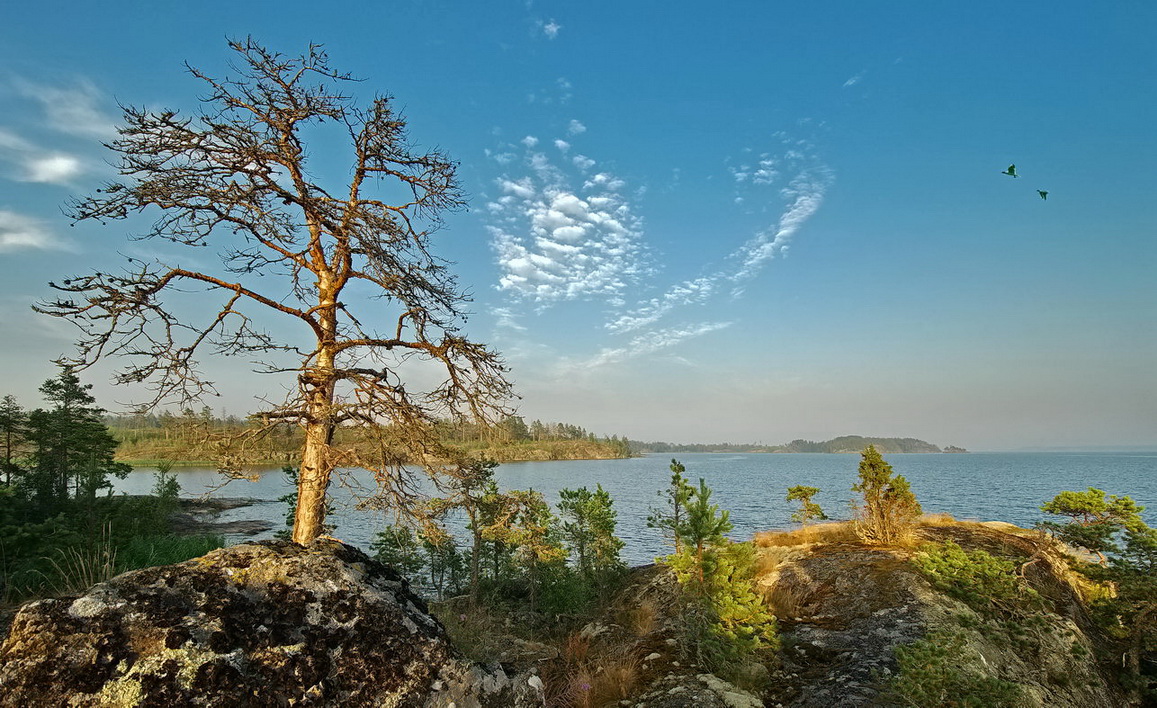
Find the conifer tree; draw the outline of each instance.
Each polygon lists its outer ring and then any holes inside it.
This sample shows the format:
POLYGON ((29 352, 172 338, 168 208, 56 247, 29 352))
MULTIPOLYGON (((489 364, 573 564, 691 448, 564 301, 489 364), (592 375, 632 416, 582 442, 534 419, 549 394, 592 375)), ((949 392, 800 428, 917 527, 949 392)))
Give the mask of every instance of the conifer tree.
POLYGON ((303 431, 293 540, 306 545, 323 532, 328 488, 335 469, 365 467, 381 482, 374 506, 413 515, 424 509, 425 496, 415 492, 418 470, 438 481, 448 470, 434 424, 439 417, 462 417, 486 424, 503 417, 511 389, 501 357, 461 333, 468 297, 430 243, 445 214, 465 205, 453 162, 440 152, 418 150, 390 96, 382 94, 362 104, 348 94, 355 78, 332 67, 322 47, 313 44, 300 56, 286 56, 247 39, 229 43, 236 60, 231 76, 216 77, 190 66, 204 91, 201 108, 188 112, 123 106, 123 123, 107 146, 116 154, 117 180, 70 205, 72 218, 107 223, 141 215, 155 220, 135 237, 167 242, 156 262, 130 257, 122 271, 98 271, 50 283, 59 295, 36 306, 37 311, 71 320, 82 331, 72 363, 83 369, 108 356, 124 357, 115 381, 152 387, 148 408, 168 400, 185 406, 216 390, 197 365, 199 357, 237 356, 257 364, 256 371, 293 374, 286 402, 258 414, 265 426, 291 422, 303 431), (441 371, 430 388, 408 382, 409 361, 422 361, 441 371), (356 427, 377 444, 359 447, 334 445, 335 432, 356 427), (179 257, 184 248, 218 253, 218 260, 179 257), (334 181, 324 176, 345 173, 349 179, 334 181))
POLYGON ((1106 496, 1103 490, 1090 487, 1085 492, 1063 491, 1039 508, 1046 513, 1070 518, 1068 523, 1041 522, 1039 526, 1052 532, 1067 543, 1084 548, 1097 555, 1102 565, 1107 563, 1106 553, 1117 553, 1120 549, 1114 539, 1119 533, 1130 528, 1140 528, 1142 506, 1138 506, 1131 497, 1106 496))
POLYGON ((601 588, 623 567, 619 554, 624 544, 615 534, 616 516, 611 496, 599 484, 594 492, 584 487, 577 490, 563 489, 560 493, 561 500, 558 506, 561 518, 561 528, 568 546, 575 555, 579 571, 588 582, 601 588))
POLYGON ((863 495, 863 503, 857 510, 856 530, 861 539, 869 543, 884 545, 899 542, 907 538, 915 521, 923 512, 906 479, 900 475, 894 475, 892 467, 885 461, 872 444, 863 451, 859 469, 859 482, 851 488, 863 495))
POLYGON ((670 469, 672 473, 670 486, 666 489, 659 492, 659 496, 663 499, 664 506, 660 508, 651 508, 650 513, 647 518, 648 527, 658 529, 673 542, 676 555, 682 551, 682 545, 679 531, 685 516, 685 505, 691 496, 693 488, 688 484, 684 476, 685 466, 675 459, 671 459, 670 469))
POLYGON ((700 478, 699 488, 691 488, 690 498, 683 504, 686 515, 685 521, 678 527, 679 536, 683 542, 693 549, 699 583, 702 589, 705 581, 704 554, 707 544, 722 544, 725 540, 725 534, 734 527, 729 520, 729 511, 719 509, 718 505, 709 503, 712 491, 706 484, 704 479, 700 478))
POLYGON ((558 538, 557 521, 541 493, 533 490, 515 490, 502 495, 501 506, 494 522, 484 530, 484 536, 500 541, 516 548, 516 556, 520 564, 526 569, 530 593, 530 610, 535 611, 541 581, 540 574, 542 564, 565 560, 565 555, 558 538))
POLYGON ((13 477, 19 474, 21 470, 17 463, 18 457, 27 434, 28 415, 12 395, 5 395, 0 401, 0 471, 3 475, 5 485, 10 486, 13 482, 13 477))
POLYGON ((825 520, 829 518, 818 504, 811 501, 814 496, 819 493, 819 489, 815 487, 799 485, 788 488, 785 501, 800 501, 801 508, 792 513, 792 519, 806 526, 812 520, 825 520))
POLYGON ((117 443, 102 420, 103 409, 98 407, 90 391, 92 384, 83 384, 70 366, 62 366, 57 377, 45 381, 39 390, 51 405, 50 409, 37 409, 29 416, 28 440, 32 448, 28 485, 41 506, 58 503, 69 498, 93 499, 99 490, 110 488, 109 475, 124 478, 131 470, 131 466, 113 461, 117 443))

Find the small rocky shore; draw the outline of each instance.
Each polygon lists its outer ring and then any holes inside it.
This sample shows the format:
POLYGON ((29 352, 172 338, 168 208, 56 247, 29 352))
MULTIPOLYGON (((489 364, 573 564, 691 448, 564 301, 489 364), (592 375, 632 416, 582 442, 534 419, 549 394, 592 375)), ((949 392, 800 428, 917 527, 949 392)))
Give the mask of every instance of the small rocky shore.
MULTIPOLYGON (((95 586, 82 596, 37 601, 20 609, 0 650, 0 706, 238 706, 472 706, 615 705, 654 708, 754 708, 762 705, 801 708, 846 708, 896 704, 889 681, 901 671, 896 650, 936 637, 953 636, 951 669, 973 681, 1016 685, 1019 707, 1135 705, 1101 658, 1106 642, 1089 615, 1080 585, 1053 542, 1007 524, 946 523, 921 526, 916 545, 900 548, 868 547, 837 525, 757 536, 758 585, 778 619, 780 649, 738 669, 732 683, 705 671, 681 652, 680 588, 665 567, 635 568, 628 585, 597 617, 557 645, 520 639, 517 623, 499 630, 501 651, 480 662, 467 659, 403 577, 354 548, 328 538, 305 547, 282 541, 262 541, 221 549, 185 563, 130 572, 95 586), (911 563, 922 543, 949 543, 1016 561, 1017 571, 1039 599, 1025 634, 1009 634, 1007 627, 933 586, 911 563)), ((245 502, 216 500, 222 507, 245 502)))

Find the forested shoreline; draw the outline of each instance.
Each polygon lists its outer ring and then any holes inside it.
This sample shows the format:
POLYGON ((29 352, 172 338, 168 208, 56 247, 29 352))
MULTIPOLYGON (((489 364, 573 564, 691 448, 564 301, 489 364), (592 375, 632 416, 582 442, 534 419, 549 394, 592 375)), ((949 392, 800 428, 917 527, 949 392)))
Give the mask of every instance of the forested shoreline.
MULTIPOLYGON (((211 465, 234 458, 244 465, 298 465, 303 443, 303 433, 299 427, 290 423, 267 424, 253 418, 216 414, 204 406, 199 412, 186 408, 177 415, 168 410, 141 415, 106 415, 103 420, 118 443, 115 460, 139 466, 150 466, 161 460, 180 465, 196 464, 211 465)), ((625 458, 631 455, 625 436, 599 436, 578 425, 534 420, 528 423, 520 416, 510 415, 491 427, 463 421, 441 420, 434 425, 437 438, 450 454, 463 453, 470 459, 486 459, 502 462, 625 458)), ((333 444, 356 449, 365 454, 382 441, 362 428, 337 428, 333 444)))
POLYGON ((915 438, 881 437, 867 437, 855 435, 847 435, 820 442, 797 439, 782 445, 765 445, 761 443, 699 443, 685 444, 681 443, 629 441, 631 452, 636 454, 651 453, 716 452, 745 453, 824 453, 857 454, 870 445, 885 454, 914 453, 966 453, 967 449, 951 445, 943 447, 915 438))

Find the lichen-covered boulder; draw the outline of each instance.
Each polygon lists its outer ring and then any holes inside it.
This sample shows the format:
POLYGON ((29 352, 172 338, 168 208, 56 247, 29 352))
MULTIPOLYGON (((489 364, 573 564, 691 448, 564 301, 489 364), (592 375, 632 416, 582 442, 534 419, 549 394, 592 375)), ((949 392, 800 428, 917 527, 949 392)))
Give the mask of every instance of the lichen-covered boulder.
POLYGON ((92 587, 85 596, 37 601, 20 609, 0 650, 0 706, 451 706, 508 706, 541 704, 532 681, 509 679, 499 667, 482 667, 461 659, 448 642, 444 630, 399 574, 351 547, 332 540, 319 540, 306 548, 289 542, 270 541, 233 546, 181 564, 133 571, 92 587))

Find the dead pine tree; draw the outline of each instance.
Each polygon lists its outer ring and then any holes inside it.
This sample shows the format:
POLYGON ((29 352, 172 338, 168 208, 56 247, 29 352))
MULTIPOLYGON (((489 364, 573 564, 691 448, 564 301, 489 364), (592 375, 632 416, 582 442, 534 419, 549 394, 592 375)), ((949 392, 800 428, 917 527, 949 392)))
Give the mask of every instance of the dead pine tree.
POLYGON ((304 429, 293 540, 304 545, 320 534, 331 473, 339 466, 373 470, 379 484, 375 502, 396 509, 421 509, 410 462, 437 480, 457 469, 438 444, 433 422, 446 416, 493 422, 505 415, 510 388, 500 356, 460 333, 467 298, 444 262, 430 252, 430 238, 446 212, 464 205, 453 162, 438 151, 418 152, 387 95, 360 106, 341 91, 355 79, 333 70, 319 45, 296 57, 281 56, 249 39, 229 42, 236 59, 233 76, 219 79, 188 67, 207 89, 199 109, 190 114, 126 107, 118 138, 106 145, 117 154, 120 179, 69 205, 74 220, 112 221, 153 217, 152 225, 137 237, 217 252, 220 261, 209 270, 129 258, 123 273, 98 272, 50 284, 61 294, 36 309, 74 322, 82 332, 72 364, 83 369, 102 357, 121 356, 129 361, 114 381, 150 385, 150 406, 169 401, 185 403, 216 391, 197 369, 197 356, 239 355, 259 360, 259 371, 297 373, 286 401, 258 414, 268 425, 290 421, 304 429), (343 146, 350 163, 338 185, 324 185, 310 154, 332 161, 343 146), (411 388, 415 367, 436 365, 439 383, 411 388), (257 323, 278 318, 297 324, 296 335, 279 336, 257 323), (360 426, 359 444, 335 445, 335 434, 360 426))

